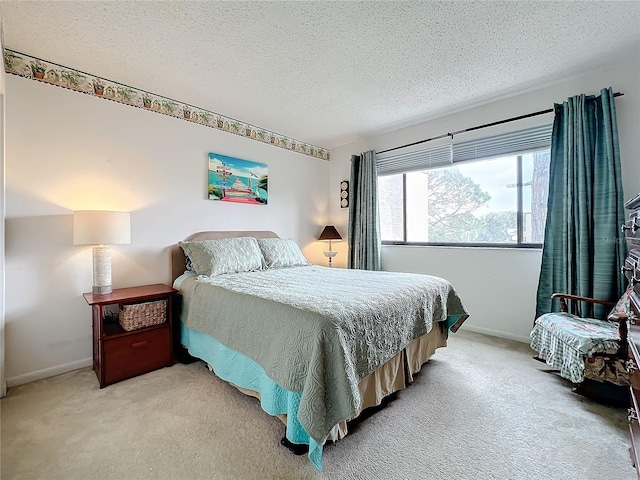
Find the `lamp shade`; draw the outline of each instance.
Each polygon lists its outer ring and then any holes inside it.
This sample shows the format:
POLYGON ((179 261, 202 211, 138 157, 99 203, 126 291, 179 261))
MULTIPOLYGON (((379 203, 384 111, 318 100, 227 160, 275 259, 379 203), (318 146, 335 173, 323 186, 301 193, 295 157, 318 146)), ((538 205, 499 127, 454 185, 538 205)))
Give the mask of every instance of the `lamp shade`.
POLYGON ((73 221, 73 245, 98 245, 129 244, 131 240, 130 225, 130 213, 126 212, 102 211, 75 211, 73 221))
POLYGON ((342 237, 333 225, 329 225, 325 226, 322 232, 318 238, 318 240, 342 240, 342 237))

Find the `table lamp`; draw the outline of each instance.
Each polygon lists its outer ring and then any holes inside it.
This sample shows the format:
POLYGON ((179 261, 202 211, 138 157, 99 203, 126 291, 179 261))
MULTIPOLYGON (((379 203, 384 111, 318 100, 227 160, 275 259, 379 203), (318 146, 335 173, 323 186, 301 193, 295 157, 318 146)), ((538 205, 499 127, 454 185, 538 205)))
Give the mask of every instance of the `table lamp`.
POLYGON ((332 240, 342 240, 342 238, 336 229, 333 225, 328 225, 324 227, 324 228, 318 239, 321 240, 329 240, 329 251, 324 251, 323 253, 329 260, 329 267, 332 267, 332 258, 336 256, 337 252, 332 251, 332 240))
POLYGON ((93 250, 93 279, 92 294, 107 294, 112 292, 111 277, 111 255, 108 245, 130 243, 130 214, 125 212, 103 211, 75 211, 73 221, 73 245, 94 245, 93 250))

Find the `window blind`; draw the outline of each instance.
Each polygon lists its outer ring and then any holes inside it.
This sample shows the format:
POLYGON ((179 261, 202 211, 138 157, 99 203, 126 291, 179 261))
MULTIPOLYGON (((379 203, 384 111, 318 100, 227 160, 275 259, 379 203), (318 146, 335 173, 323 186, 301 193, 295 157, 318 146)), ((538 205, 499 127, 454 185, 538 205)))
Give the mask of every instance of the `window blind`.
POLYGON ((552 124, 549 124, 487 137, 480 138, 468 141, 458 142, 454 142, 453 147, 453 162, 467 161, 477 159, 513 155, 529 151, 541 150, 550 147, 551 143, 552 124))
POLYGON ((405 153, 393 154, 377 159, 378 175, 389 175, 449 166, 453 163, 478 159, 504 156, 549 148, 551 144, 552 123, 521 130, 464 141, 443 145, 405 153))
POLYGON ((383 158, 377 158, 377 165, 378 175, 389 175, 407 172, 448 166, 452 164, 452 146, 447 144, 406 153, 392 154, 383 158))

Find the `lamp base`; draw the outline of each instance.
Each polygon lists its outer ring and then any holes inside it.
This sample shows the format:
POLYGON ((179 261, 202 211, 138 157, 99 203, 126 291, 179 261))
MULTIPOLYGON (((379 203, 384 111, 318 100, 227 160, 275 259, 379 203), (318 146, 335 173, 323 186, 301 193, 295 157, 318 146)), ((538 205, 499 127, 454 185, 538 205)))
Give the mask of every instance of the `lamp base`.
POLYGON ((329 267, 332 267, 332 258, 336 256, 337 254, 337 252, 333 251, 324 251, 323 253, 329 260, 329 267))
POLYGON ((112 293, 111 276, 111 256, 109 247, 103 246, 93 247, 93 279, 92 294, 107 294, 112 293))
POLYGON ((93 286, 92 289, 92 294, 96 295, 101 294, 108 294, 112 293, 113 290, 111 285, 107 285, 109 286, 93 286))

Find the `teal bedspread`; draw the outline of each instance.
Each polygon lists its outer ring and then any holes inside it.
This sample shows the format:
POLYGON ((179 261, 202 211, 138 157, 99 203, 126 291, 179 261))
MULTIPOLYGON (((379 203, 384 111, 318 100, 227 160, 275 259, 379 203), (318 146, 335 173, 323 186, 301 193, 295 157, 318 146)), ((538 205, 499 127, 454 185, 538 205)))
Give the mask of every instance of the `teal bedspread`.
MULTIPOLYGON (((261 369, 260 377, 267 378, 281 389, 295 406, 285 412, 296 420, 291 432, 287 429, 287 438, 294 443, 310 443, 310 459, 319 469, 321 465, 321 449, 331 429, 339 422, 353 417, 360 403, 358 384, 360 380, 383 364, 413 340, 429 332, 434 322, 446 321, 451 331, 455 331, 468 315, 457 293, 450 283, 440 278, 424 275, 339 269, 315 266, 305 266, 209 277, 186 275, 179 278, 175 284, 184 297, 181 321, 188 332, 196 331, 207 334, 223 347, 245 357, 261 369)), ((222 377, 240 386, 234 379, 222 377)), ((219 366, 212 362, 217 374, 219 366)), ((259 388, 245 386, 262 393, 259 388)), ((204 359, 201 354, 191 354, 204 359)))
POLYGON ((222 379, 242 388, 259 392, 262 409, 267 413, 274 416, 282 414, 287 414, 286 438, 293 443, 309 445, 308 458, 319 471, 322 467, 322 452, 323 446, 314 441, 304 429, 298 420, 297 414, 302 394, 284 389, 268 377, 263 369, 256 362, 236 351, 226 347, 210 336, 192 329, 182 323, 181 328, 182 343, 188 348, 190 354, 205 361, 212 366, 216 375, 222 379))

